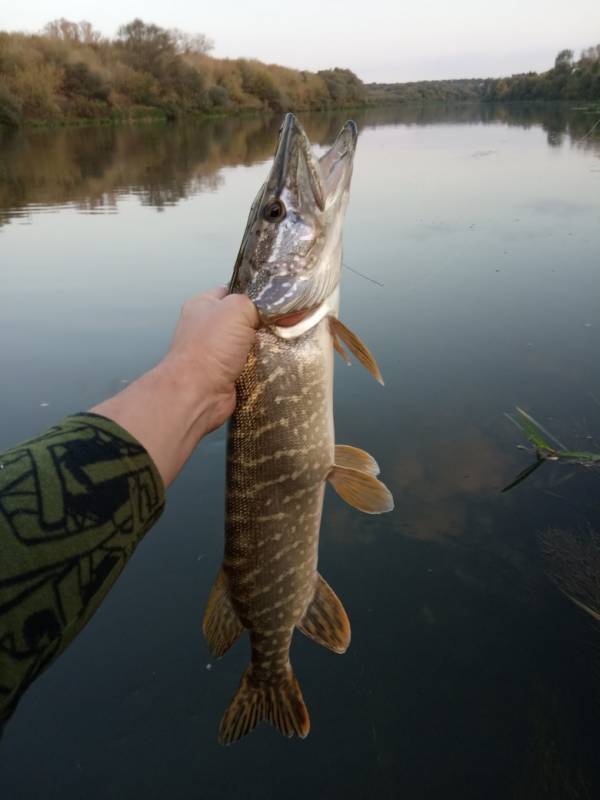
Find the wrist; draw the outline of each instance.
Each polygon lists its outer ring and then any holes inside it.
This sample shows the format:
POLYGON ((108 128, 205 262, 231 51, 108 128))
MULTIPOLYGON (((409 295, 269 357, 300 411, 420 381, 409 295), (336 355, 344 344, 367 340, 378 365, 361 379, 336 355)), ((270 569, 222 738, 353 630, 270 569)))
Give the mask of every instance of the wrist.
POLYGON ((186 355, 170 352, 151 372, 156 371, 156 379, 160 387, 158 391, 171 398, 186 424, 188 434, 194 441, 194 447, 202 437, 221 425, 233 412, 235 404, 235 387, 233 383, 216 382, 212 379, 206 366, 195 360, 190 360, 186 355))
POLYGON ((146 389, 149 402, 155 401, 160 408, 160 419, 172 419, 171 425, 176 425, 178 429, 178 440, 189 441, 193 449, 200 439, 209 431, 210 399, 207 392, 203 390, 202 381, 184 358, 169 354, 141 379, 148 381, 146 389))
POLYGON ((155 367, 132 383, 119 394, 94 407, 92 411, 113 420, 135 437, 146 450, 154 462, 166 487, 172 482, 202 437, 214 428, 212 408, 214 404, 209 395, 202 391, 201 383, 190 368, 172 357, 167 357, 155 367))

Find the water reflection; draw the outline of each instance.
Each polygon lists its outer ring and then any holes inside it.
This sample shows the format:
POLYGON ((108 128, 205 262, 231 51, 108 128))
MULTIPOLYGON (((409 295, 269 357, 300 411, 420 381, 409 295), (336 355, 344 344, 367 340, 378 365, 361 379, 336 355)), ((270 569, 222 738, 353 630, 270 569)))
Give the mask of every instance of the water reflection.
MULTIPOLYGON (((113 212, 120 197, 131 193, 137 195, 142 203, 159 209, 199 192, 217 190, 222 180, 222 170, 230 166, 255 164, 271 157, 280 120, 279 116, 210 119, 193 124, 22 131, 0 133, 0 226, 29 212, 67 205, 83 212, 113 212)), ((590 114, 559 107, 527 105, 465 105, 459 106, 394 107, 351 111, 361 129, 390 125, 413 126, 483 124, 501 124, 525 128, 540 127, 546 132, 548 144, 554 148, 567 142, 600 151, 600 136, 586 136, 595 121, 590 114)), ((303 121, 311 141, 317 144, 329 143, 348 115, 348 111, 328 114, 304 115, 303 121)), ((494 151, 475 151, 473 157, 491 156, 494 151)))
MULTIPOLYGON (((472 425, 468 425, 464 429, 448 434, 441 433, 439 440, 425 443, 416 453, 399 455, 394 468, 394 484, 400 491, 404 506, 409 510, 410 523, 402 531, 419 539, 438 540, 463 536, 471 526, 467 525, 466 514, 476 508, 477 502, 498 493, 512 461, 512 457, 487 435, 472 425), (464 502, 468 498, 471 504, 464 502)), ((481 534, 491 529, 491 518, 480 512, 477 517, 477 526, 481 534)))

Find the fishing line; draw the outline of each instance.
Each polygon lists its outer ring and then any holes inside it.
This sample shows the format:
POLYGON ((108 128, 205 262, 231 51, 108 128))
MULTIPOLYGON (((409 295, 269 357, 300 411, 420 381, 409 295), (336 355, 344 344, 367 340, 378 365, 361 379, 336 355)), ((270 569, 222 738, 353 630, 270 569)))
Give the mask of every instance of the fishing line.
POLYGON ((355 274, 376 285, 380 287, 384 287, 384 284, 371 277, 366 275, 352 267, 345 262, 342 262, 343 266, 355 274))
POLYGON ((592 127, 584 136, 577 140, 575 140, 575 143, 582 142, 588 138, 600 124, 600 119, 598 119, 594 125, 592 127))

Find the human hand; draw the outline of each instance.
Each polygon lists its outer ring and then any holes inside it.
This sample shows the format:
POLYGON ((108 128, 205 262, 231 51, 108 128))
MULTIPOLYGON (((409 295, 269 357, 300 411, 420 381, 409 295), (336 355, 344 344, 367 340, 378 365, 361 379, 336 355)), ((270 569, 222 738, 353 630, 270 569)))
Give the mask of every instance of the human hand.
POLYGON ((160 363, 117 395, 94 407, 92 411, 115 421, 135 437, 148 451, 167 486, 172 482, 203 436, 223 424, 235 409, 235 381, 243 369, 259 323, 258 313, 250 300, 244 295, 226 295, 226 288, 219 288, 197 296, 185 302, 169 351, 160 363))
POLYGON ((207 432, 220 426, 231 414, 235 407, 235 383, 244 366, 259 323, 259 316, 253 303, 244 295, 239 294, 227 295, 226 287, 220 287, 188 299, 184 304, 170 349, 165 359, 165 364, 172 368, 181 370, 188 376, 190 383, 208 404, 206 422, 207 432))

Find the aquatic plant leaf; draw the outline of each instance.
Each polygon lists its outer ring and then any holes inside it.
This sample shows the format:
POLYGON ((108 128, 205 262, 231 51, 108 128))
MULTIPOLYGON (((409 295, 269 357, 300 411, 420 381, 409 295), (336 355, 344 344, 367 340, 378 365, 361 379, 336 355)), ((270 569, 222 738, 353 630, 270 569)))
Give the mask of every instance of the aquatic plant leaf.
POLYGON ((580 464, 584 466, 588 466, 600 463, 600 454, 587 451, 572 451, 564 450, 556 453, 558 458, 572 463, 580 464))
POLYGON ((538 457, 536 461, 521 472, 517 476, 515 479, 501 490, 501 493, 505 493, 523 481, 528 477, 544 463, 546 459, 538 457))
POLYGON ((560 450, 566 450, 566 446, 550 433, 538 422, 529 414, 521 408, 517 406, 517 417, 514 421, 523 431, 531 443, 540 451, 555 453, 556 447, 551 445, 544 437, 552 441, 560 450))

